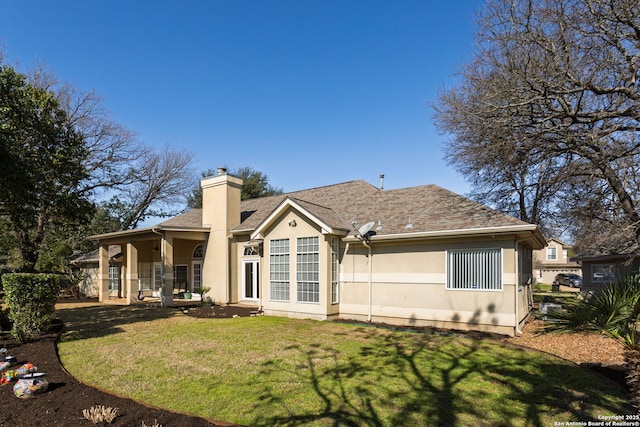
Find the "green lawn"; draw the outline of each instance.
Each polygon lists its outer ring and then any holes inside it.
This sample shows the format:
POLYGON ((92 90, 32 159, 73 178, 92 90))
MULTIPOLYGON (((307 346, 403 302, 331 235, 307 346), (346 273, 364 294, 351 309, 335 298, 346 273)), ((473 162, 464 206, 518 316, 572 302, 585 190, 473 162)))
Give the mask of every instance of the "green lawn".
POLYGON ((631 413, 624 393, 585 369, 545 354, 507 347, 489 340, 474 340, 461 337, 399 331, 347 324, 267 317, 224 319, 194 319, 172 309, 100 306, 59 310, 57 315, 67 323, 67 329, 59 345, 59 355, 66 369, 82 381, 159 407, 225 421, 255 426, 287 425, 456 426, 550 426, 557 422, 598 420, 598 416, 631 413))

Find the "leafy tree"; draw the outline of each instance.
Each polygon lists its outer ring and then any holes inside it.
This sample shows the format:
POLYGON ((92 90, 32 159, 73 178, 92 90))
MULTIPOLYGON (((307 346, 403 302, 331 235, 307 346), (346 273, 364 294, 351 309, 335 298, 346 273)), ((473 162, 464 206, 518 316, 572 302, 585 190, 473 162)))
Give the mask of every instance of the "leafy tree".
POLYGON ((599 288, 587 299, 567 303, 563 306, 565 311, 555 312, 551 315, 556 321, 548 324, 545 330, 547 332, 558 332, 579 331, 603 333, 613 338, 625 346, 625 359, 628 371, 627 376, 627 383, 633 392, 632 403, 640 410, 640 346, 638 340, 638 323, 640 319, 640 277, 636 275, 621 278, 611 283, 606 284, 599 288))
POLYGON ((0 169, 0 206, 10 225, 10 230, 20 251, 23 271, 34 271, 47 230, 65 222, 80 222, 85 221, 93 208, 86 195, 78 190, 80 183, 87 178, 83 163, 87 155, 83 139, 70 124, 65 111, 61 109, 53 93, 45 91, 28 83, 25 77, 6 65, 0 68, 0 158, 2 162, 0 169))
POLYGON ((101 105, 101 98, 93 92, 83 92, 71 85, 60 82, 42 66, 38 65, 24 76, 3 63, 4 57, 0 48, 0 63, 3 74, 0 103, 0 189, 3 193, 0 198, 0 269, 60 271, 59 266, 64 265, 66 253, 92 249, 95 244, 83 241, 88 229, 99 229, 98 233, 133 228, 150 216, 166 216, 178 213, 185 206, 184 188, 189 188, 191 154, 182 150, 157 150, 140 143, 132 132, 111 120, 108 113, 101 105), (84 227, 93 215, 95 224, 84 227), (106 216, 103 209, 109 206, 113 208, 106 216))
POLYGON ((511 212, 520 211, 520 218, 554 229, 558 226, 548 220, 562 216, 573 221, 574 232, 586 223, 605 237, 614 231, 633 241, 640 241, 640 215, 637 208, 640 155, 640 84, 638 80, 640 65, 640 4, 635 0, 570 0, 560 2, 556 0, 489 0, 479 18, 478 49, 471 61, 460 70, 460 85, 442 91, 434 105, 436 125, 451 136, 446 158, 471 182, 476 197, 511 212))
MULTIPOLYGON (((229 173, 243 179, 243 185, 241 191, 241 200, 245 200, 255 198, 283 194, 283 189, 274 187, 269 183, 268 176, 264 173, 247 166, 245 166, 229 173)), ((193 187, 187 201, 188 208, 194 209, 202 207, 202 191, 199 180, 193 187)), ((201 173, 202 178, 215 175, 216 169, 209 169, 201 173)))

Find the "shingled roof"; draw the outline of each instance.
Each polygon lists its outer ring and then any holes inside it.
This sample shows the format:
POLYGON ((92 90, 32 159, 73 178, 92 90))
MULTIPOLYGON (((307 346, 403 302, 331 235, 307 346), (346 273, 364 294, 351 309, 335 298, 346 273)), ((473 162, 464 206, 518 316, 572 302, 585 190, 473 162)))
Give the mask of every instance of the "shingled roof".
MULTIPOLYGON (((428 185, 392 190, 382 190, 362 180, 357 180, 343 183, 272 196, 241 201, 241 223, 231 231, 235 233, 250 232, 257 228, 287 197, 292 200, 333 227, 350 231, 352 220, 361 225, 371 221, 376 221, 376 235, 503 227, 527 225, 522 221, 435 185, 428 185)), ((202 226, 202 209, 195 209, 163 222, 158 226, 184 228, 202 226)))
POLYGON ((352 220, 361 225, 375 220, 377 235, 453 230, 489 228, 528 225, 526 223, 435 185, 427 185, 394 190, 381 190, 362 180, 357 180, 344 183, 294 192, 281 195, 243 201, 241 207, 243 222, 232 231, 237 232, 253 230, 287 198, 290 198, 334 227, 350 230, 352 220))
MULTIPOLYGON (((376 224, 374 228, 376 239, 417 236, 421 234, 446 235, 479 233, 520 232, 535 232, 531 236, 536 242, 534 246, 544 247, 544 239, 534 226, 435 185, 426 185, 393 190, 382 190, 362 180, 356 180, 343 183, 292 192, 285 194, 242 201, 240 224, 230 231, 235 234, 249 234, 255 231, 288 200, 291 206, 296 206, 334 230, 348 233, 353 230, 352 221, 359 226, 372 221, 376 224)), ((123 232, 109 233, 109 237, 124 234, 138 233, 159 228, 163 229, 208 231, 202 224, 202 209, 194 209, 151 227, 123 232)), ((107 235, 97 235, 92 238, 102 238, 107 235)))

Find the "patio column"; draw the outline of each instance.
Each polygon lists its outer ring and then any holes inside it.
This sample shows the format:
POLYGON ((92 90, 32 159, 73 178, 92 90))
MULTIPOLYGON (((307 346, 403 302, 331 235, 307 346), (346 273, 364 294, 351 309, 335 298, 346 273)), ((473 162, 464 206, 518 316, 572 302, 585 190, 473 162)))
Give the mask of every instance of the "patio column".
POLYGON ((162 307, 169 307, 173 306, 173 284, 174 280, 173 273, 174 258, 173 251, 173 236, 167 234, 166 232, 161 241, 162 272, 163 276, 162 279, 161 302, 162 307))
POLYGON ((99 256, 98 289, 98 293, 99 301, 102 302, 109 300, 109 256, 108 245, 102 244, 99 247, 99 256))
POLYGON ((136 301, 138 293, 138 251, 132 242, 128 242, 126 246, 126 253, 127 257, 126 264, 126 283, 125 285, 126 297, 129 304, 133 303, 136 301))

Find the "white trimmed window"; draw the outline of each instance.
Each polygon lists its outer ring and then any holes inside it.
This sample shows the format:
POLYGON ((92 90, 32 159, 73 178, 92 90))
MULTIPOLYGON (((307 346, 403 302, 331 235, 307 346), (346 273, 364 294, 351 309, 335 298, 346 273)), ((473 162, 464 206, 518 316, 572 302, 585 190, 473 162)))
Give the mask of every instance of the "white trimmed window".
POLYGON ((194 249, 192 256, 193 259, 203 259, 204 253, 203 245, 202 244, 198 244, 194 249))
POLYGON ((340 240, 336 237, 332 237, 331 240, 331 303, 335 304, 339 302, 339 246, 340 240))
POLYGON ((192 263, 192 286, 194 290, 201 290, 202 288, 202 262, 196 261, 192 263))
POLYGON ((304 237, 297 239, 296 258, 296 268, 297 302, 308 302, 319 303, 319 237, 304 237))
POLYGON ((496 249, 451 250, 447 252, 447 281, 446 288, 452 290, 502 290, 502 271, 501 260, 502 256, 501 249, 496 249))
POLYGON ((109 274, 108 279, 108 285, 110 291, 118 291, 121 286, 121 268, 120 264, 114 263, 109 264, 108 273, 109 274))
POLYGON ((269 245, 270 285, 270 299, 278 301, 289 301, 290 297, 289 285, 290 275, 290 258, 289 239, 275 239, 270 241, 269 245))
POLYGON ((552 261, 558 260, 557 259, 557 248, 554 246, 546 248, 547 260, 552 261))

